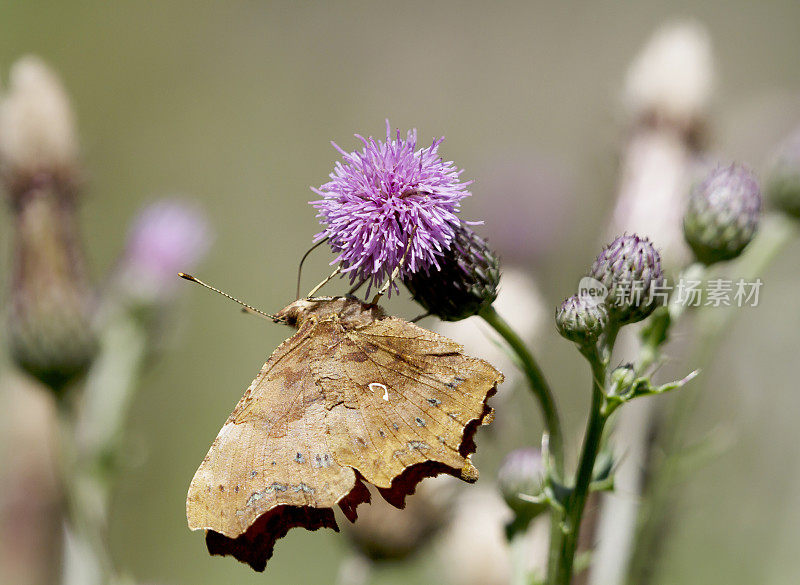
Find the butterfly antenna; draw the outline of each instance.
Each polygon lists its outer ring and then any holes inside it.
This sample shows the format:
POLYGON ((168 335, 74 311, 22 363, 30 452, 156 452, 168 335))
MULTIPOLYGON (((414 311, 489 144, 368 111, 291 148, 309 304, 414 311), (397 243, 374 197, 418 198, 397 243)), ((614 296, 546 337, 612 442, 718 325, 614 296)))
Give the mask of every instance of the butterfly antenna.
POLYGON ((411 244, 416 232, 417 226, 414 226, 411 236, 407 240, 403 254, 398 264, 392 272, 388 280, 379 290, 371 302, 372 305, 377 304, 380 299, 389 289, 392 285, 394 281, 399 275, 410 248, 411 244))
POLYGON ((342 266, 338 265, 331 274, 312 289, 304 298, 311 298, 326 284, 336 276, 342 272, 342 266))
POLYGON ((237 303, 243 307, 243 311, 253 314, 255 314, 276 322, 280 320, 277 316, 264 312, 208 284, 189 274, 179 272, 178 276, 186 280, 196 283, 221 295, 237 303))
POLYGON ((308 256, 317 248, 324 243, 328 241, 328 237, 324 238, 312 246, 302 257, 298 267, 297 279, 296 292, 296 300, 300 300, 301 277, 303 265, 308 256))

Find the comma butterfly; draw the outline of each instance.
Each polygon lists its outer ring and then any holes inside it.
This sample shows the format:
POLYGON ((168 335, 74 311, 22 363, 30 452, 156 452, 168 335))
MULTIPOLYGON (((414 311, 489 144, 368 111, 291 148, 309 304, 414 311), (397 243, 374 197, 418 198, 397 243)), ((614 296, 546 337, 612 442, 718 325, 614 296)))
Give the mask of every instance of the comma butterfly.
POLYGON ((337 504, 350 521, 356 521, 356 506, 371 499, 365 483, 373 484, 386 500, 400 509, 421 479, 445 472, 472 483, 479 475, 470 460, 477 426, 490 423, 492 409, 486 404, 504 375, 484 360, 466 356, 460 344, 402 319, 386 315, 378 305, 350 297, 302 298, 270 318, 298 329, 270 357, 226 421, 190 484, 187 500, 187 516, 190 529, 204 529, 210 554, 231 555, 262 572, 277 540, 294 527, 338 529, 333 510, 337 504))

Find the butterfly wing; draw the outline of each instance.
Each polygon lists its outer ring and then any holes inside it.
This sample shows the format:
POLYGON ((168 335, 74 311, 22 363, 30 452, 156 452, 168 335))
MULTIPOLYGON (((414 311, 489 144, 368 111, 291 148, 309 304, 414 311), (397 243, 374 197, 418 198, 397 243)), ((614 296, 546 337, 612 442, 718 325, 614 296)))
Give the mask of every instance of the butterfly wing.
POLYGON ((190 529, 207 529, 207 543, 211 554, 232 554, 259 570, 263 570, 275 542, 294 526, 302 526, 311 530, 323 527, 337 528, 332 509, 337 503, 353 518, 356 504, 369 498, 368 493, 351 468, 343 466, 335 460, 327 441, 325 399, 309 365, 329 341, 309 323, 281 345, 267 361, 226 422, 192 480, 187 499, 187 515, 190 529))
POLYGON ((491 411, 485 402, 504 378, 501 373, 485 361, 464 355, 462 346, 444 337, 398 318, 387 317, 349 331, 333 321, 323 326, 342 331, 329 333, 327 337, 338 341, 329 358, 315 362, 317 378, 326 398, 328 443, 337 462, 356 469, 364 479, 378 487, 385 499, 402 507, 406 493, 411 493, 420 479, 445 472, 473 482, 478 478, 469 458, 475 447, 472 438, 478 425, 487 421, 491 411))
POLYGON ((337 318, 308 321, 273 353, 229 417, 192 480, 187 499, 187 516, 191 529, 205 529, 211 554, 230 554, 262 571, 277 541, 293 527, 337 529, 332 507, 339 505, 350 520, 354 520, 356 507, 370 498, 362 479, 377 486, 386 500, 400 508, 422 478, 445 472, 474 482, 478 475, 469 458, 475 447, 472 439, 478 424, 488 422, 491 411, 486 402, 504 376, 485 361, 464 355, 460 344, 395 317, 345 322, 337 318))

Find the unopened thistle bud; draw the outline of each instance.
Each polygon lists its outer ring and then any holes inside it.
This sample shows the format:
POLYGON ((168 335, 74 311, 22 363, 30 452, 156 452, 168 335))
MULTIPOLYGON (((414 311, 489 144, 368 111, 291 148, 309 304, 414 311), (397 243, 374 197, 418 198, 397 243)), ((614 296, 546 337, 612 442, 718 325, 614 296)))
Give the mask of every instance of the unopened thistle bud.
POLYGON ((509 453, 504 459, 498 472, 498 483, 500 491, 508 506, 518 514, 523 514, 528 520, 549 506, 546 502, 536 503, 521 499, 520 494, 536 497, 542 494, 545 480, 545 469, 541 453, 537 448, 519 448, 509 453))
POLYGON ((758 183, 753 173, 743 166, 734 164, 727 167, 722 167, 715 170, 701 183, 692 189, 687 210, 684 219, 684 236, 698 260, 708 265, 738 257, 753 238, 757 229, 761 210, 761 195, 758 183))
POLYGON ((768 173, 765 190, 768 199, 773 207, 795 219, 800 220, 800 129, 798 129, 780 148, 774 157, 768 173))
POLYGON ((499 259, 483 240, 464 224, 458 224, 454 226, 455 237, 450 247, 438 260, 439 268, 433 267, 406 276, 403 281, 415 300, 432 314, 446 321, 457 321, 479 313, 482 309, 492 304, 497 297, 500 278, 499 259))
POLYGON ((587 347, 593 345, 606 328, 609 319, 607 309, 604 303, 597 303, 593 298, 577 295, 565 299, 556 312, 556 325, 559 333, 567 339, 574 342, 583 347, 587 347))
POLYGON ((429 545, 431 540, 450 520, 452 500, 456 492, 450 477, 441 476, 428 479, 419 484, 414 494, 408 497, 404 509, 399 510, 381 498, 375 497, 369 506, 363 506, 358 511, 358 520, 354 523, 346 523, 344 531, 357 550, 366 557, 374 561, 395 561, 405 559, 429 545))
POLYGON ((96 340, 92 326, 92 295, 85 271, 83 255, 77 233, 74 190, 76 143, 71 113, 63 91, 54 74, 36 58, 25 58, 12 67, 10 91, 0 106, 0 165, 3 181, 14 215, 14 254, 9 316, 8 340, 12 357, 19 366, 58 392, 87 369, 96 352, 96 340))
POLYGON ((651 314, 660 304, 661 295, 656 294, 664 285, 664 277, 662 272, 660 255, 649 239, 634 234, 620 236, 604 248, 591 267, 590 276, 603 285, 607 291, 605 302, 610 320, 622 325, 641 321, 651 314))
POLYGON ((614 395, 623 394, 633 383, 636 377, 636 373, 632 364, 625 364, 614 369, 610 376, 611 383, 610 387, 609 394, 614 395))

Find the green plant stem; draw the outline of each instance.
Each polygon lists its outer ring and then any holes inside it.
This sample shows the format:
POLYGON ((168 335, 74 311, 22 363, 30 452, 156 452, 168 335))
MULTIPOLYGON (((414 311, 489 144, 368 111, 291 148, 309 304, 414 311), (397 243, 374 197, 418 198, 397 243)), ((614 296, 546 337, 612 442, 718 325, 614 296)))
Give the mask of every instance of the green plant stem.
POLYGON ((600 449, 603 430, 607 419, 602 413, 606 377, 606 364, 597 351, 593 350, 585 354, 591 365, 592 375, 592 393, 591 408, 583 443, 577 475, 572 492, 566 503, 563 524, 564 537, 560 544, 557 567, 554 571, 552 585, 567 585, 571 582, 575 555, 577 548, 581 522, 590 487, 595 462, 600 449))
MULTIPOLYGON (((642 500, 635 540, 636 544, 629 564, 626 582, 631 585, 644 585, 650 582, 655 572, 654 568, 666 537, 669 505, 675 494, 674 486, 678 479, 680 464, 679 458, 691 413, 695 411, 698 402, 703 393, 701 388, 695 388, 692 392, 680 393, 676 399, 656 440, 661 444, 665 457, 651 473, 652 479, 642 500)), ((743 278, 761 277, 781 251, 798 236, 797 223, 783 216, 772 216, 765 219, 758 236, 752 243, 736 268, 743 278)), ((701 367, 710 361, 727 327, 732 323, 737 307, 710 307, 699 312, 700 321, 696 328, 699 333, 699 338, 696 343, 696 364, 701 367)), ((671 306, 670 311, 674 323, 686 307, 682 305, 671 306)), ((696 272, 690 278, 701 279, 707 271, 689 267, 684 273, 696 272)))
POLYGON ((553 585, 556 581, 556 576, 559 569, 563 542, 565 538, 565 534, 563 529, 564 523, 564 512, 560 510, 552 510, 550 520, 550 534, 547 571, 547 585, 553 585))
POLYGON ((108 309, 100 339, 100 351, 87 376, 80 399, 82 408, 74 412, 63 403, 60 408, 62 457, 61 475, 67 496, 68 518, 62 585, 103 585, 124 583, 126 578, 116 572, 107 545, 107 528, 110 497, 119 466, 123 430, 127 415, 148 352, 148 340, 145 319, 137 316, 134 310, 116 307, 108 309))
POLYGON ((480 316, 507 342, 522 364, 524 372, 528 380, 530 388, 540 405, 546 429, 549 435, 549 450, 558 474, 563 476, 564 448, 562 429, 554 396, 541 369, 530 351, 524 342, 501 316, 497 312, 492 305, 490 305, 480 312, 480 316))
POLYGON ((75 422, 75 411, 66 399, 58 400, 57 408, 59 435, 59 474, 64 496, 65 520, 65 545, 62 578, 62 585, 103 585, 114 581, 114 571, 105 536, 105 510, 107 498, 103 490, 96 489, 103 483, 96 478, 89 462, 83 460, 76 443, 75 422))

